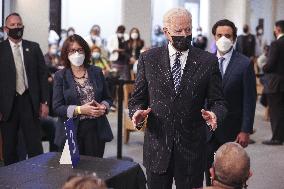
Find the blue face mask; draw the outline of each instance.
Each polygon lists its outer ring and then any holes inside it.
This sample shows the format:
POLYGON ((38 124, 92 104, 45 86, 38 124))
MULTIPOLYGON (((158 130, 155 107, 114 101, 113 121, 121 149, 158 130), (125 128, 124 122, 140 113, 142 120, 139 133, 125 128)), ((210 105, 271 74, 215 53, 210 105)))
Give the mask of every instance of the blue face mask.
POLYGON ((92 58, 95 59, 99 59, 101 55, 100 54, 99 52, 93 52, 92 54, 92 58))

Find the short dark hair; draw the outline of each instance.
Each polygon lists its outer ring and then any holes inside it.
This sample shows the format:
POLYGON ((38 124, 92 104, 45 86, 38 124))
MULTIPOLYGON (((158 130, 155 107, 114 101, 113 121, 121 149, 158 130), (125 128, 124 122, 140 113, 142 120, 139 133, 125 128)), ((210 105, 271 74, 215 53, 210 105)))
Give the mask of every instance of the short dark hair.
POLYGON ((68 58, 69 49, 71 44, 75 42, 79 44, 83 49, 85 54, 85 58, 84 63, 83 62, 84 67, 88 67, 90 62, 91 54, 90 49, 86 41, 80 36, 76 34, 75 34, 68 37, 63 44, 61 52, 61 57, 62 63, 66 68, 70 68, 71 64, 68 58))
POLYGON ((13 12, 14 13, 10 13, 5 19, 5 24, 9 18, 9 17, 13 16, 17 16, 18 17, 22 20, 22 19, 19 13, 13 12))
POLYGON ((280 20, 276 22, 275 25, 275 26, 280 28, 282 33, 283 31, 284 33, 284 20, 280 20))
POLYGON ((120 33, 124 33, 126 29, 124 25, 121 25, 117 27, 117 31, 115 32, 120 33))
POLYGON ((237 28, 233 22, 227 19, 222 19, 224 20, 220 20, 216 22, 212 28, 212 34, 215 36, 217 28, 217 27, 222 26, 228 26, 232 28, 233 32, 233 39, 235 40, 237 37, 237 28))

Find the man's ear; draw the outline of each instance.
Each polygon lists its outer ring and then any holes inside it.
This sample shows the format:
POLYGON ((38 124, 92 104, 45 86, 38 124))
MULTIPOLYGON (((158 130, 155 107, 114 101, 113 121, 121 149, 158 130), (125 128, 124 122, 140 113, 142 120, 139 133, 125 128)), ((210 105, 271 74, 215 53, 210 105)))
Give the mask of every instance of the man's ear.
POLYGON ((3 30, 4 29, 3 31, 6 33, 8 33, 8 29, 7 26, 4 26, 3 30))
POLYGON ((214 168, 212 166, 209 171, 210 171, 210 172, 211 177, 209 178, 214 179, 215 177, 214 168))
POLYGON ((253 174, 253 173, 250 169, 249 172, 249 177, 247 178, 250 178, 253 174))

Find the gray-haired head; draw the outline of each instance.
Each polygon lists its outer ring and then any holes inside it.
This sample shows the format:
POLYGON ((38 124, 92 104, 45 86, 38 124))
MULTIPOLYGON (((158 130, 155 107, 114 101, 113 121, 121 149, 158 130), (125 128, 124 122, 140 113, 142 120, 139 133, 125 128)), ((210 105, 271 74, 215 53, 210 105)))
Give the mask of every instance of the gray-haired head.
POLYGON ((163 26, 165 27, 169 27, 173 24, 172 23, 176 21, 176 19, 183 18, 188 18, 190 21, 191 23, 192 16, 190 12, 187 9, 179 7, 177 8, 173 8, 169 10, 164 14, 163 19, 163 26))
POLYGON ((228 142, 230 143, 226 143, 219 148, 216 153, 214 160, 213 166, 215 177, 214 175, 215 179, 216 180, 224 184, 231 186, 243 186, 250 175, 250 158, 242 146, 237 143, 233 142, 228 142))

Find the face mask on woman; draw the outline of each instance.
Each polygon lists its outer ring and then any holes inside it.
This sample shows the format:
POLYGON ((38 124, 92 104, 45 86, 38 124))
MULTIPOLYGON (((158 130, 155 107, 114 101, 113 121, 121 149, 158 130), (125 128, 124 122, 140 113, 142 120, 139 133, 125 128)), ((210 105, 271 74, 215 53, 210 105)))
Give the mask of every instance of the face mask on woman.
POLYGON ((226 53, 230 50, 233 45, 233 42, 229 39, 224 36, 223 36, 217 40, 216 43, 217 48, 220 52, 225 54, 226 53))
POLYGON ((92 54, 92 58, 97 59, 99 59, 101 55, 100 54, 99 52, 93 52, 92 54))
POLYGON ((76 52, 73 54, 68 56, 68 58, 72 65, 79 67, 80 66, 84 63, 85 55, 83 54, 81 54, 77 52, 76 52))
POLYGON ((138 33, 137 32, 133 32, 132 34, 131 32, 131 38, 135 40, 136 39, 138 38, 138 33))

